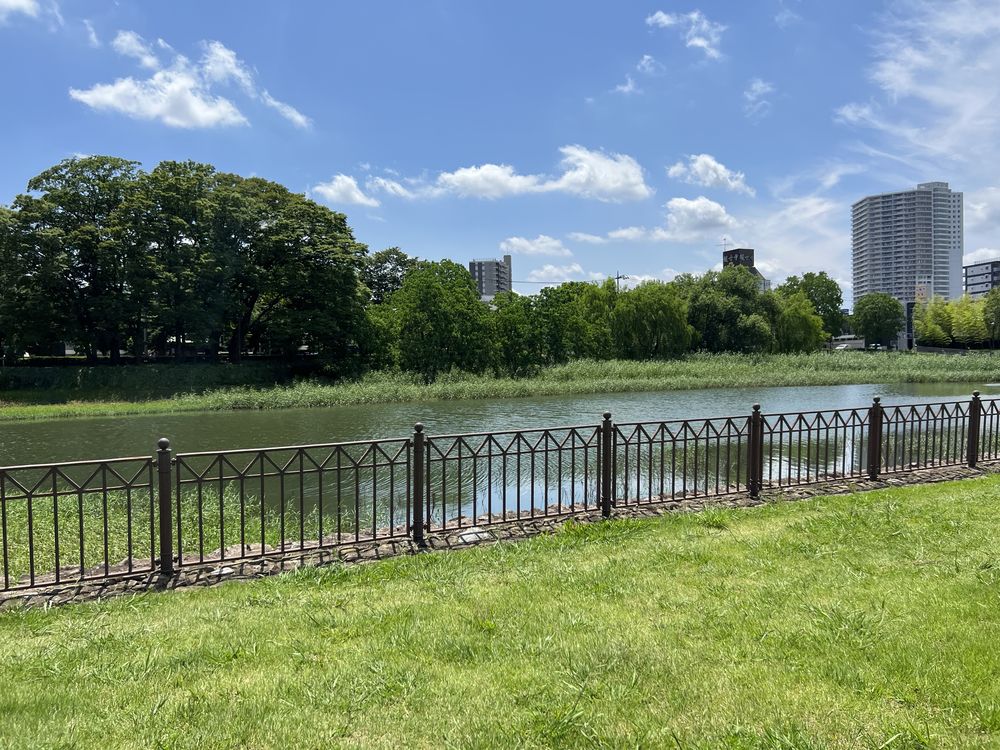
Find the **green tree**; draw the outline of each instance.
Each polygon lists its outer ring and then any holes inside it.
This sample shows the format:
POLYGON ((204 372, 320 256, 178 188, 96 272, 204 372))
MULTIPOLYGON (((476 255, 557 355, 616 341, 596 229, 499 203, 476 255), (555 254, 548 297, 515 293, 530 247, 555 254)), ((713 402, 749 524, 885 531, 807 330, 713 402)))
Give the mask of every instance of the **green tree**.
POLYGON ((317 354, 330 372, 338 375, 353 374, 360 370, 367 343, 365 309, 368 293, 359 280, 358 270, 365 247, 356 242, 344 216, 299 195, 288 194, 287 201, 269 231, 271 244, 281 249, 281 259, 263 287, 255 308, 250 340, 257 346, 260 338, 266 336, 273 347, 288 357, 303 346, 317 354))
POLYGON ((613 356, 614 347, 611 334, 611 317, 617 295, 614 282, 610 279, 599 285, 585 282, 568 282, 556 286, 543 288, 539 294, 535 306, 544 347, 545 363, 559 363, 581 358, 603 359, 613 356))
POLYGON ((952 342, 953 322, 953 306, 942 297, 934 296, 929 301, 914 306, 914 333, 917 343, 924 345, 943 347, 949 346, 952 342))
POLYGON ((905 324, 905 313, 901 303, 887 293, 875 292, 862 296, 855 304, 852 316, 853 325, 857 333, 870 344, 875 343, 886 345, 895 340, 905 324))
POLYGON ((209 241, 223 271, 223 306, 209 339, 218 340, 220 332, 226 337, 230 360, 238 362, 245 347, 259 350, 265 346, 290 354, 303 345, 322 355, 328 365, 338 371, 356 369, 356 353, 367 347, 363 308, 368 296, 360 285, 357 274, 365 248, 356 242, 344 216, 270 181, 219 173, 210 198, 212 224, 209 241))
POLYGON ((539 367, 543 360, 544 352, 544 342, 537 316, 537 298, 507 292, 496 295, 493 299, 493 326, 496 338, 496 346, 498 361, 501 368, 512 375, 518 376, 527 374, 539 367))
POLYGON ((137 318, 137 307, 140 303, 128 275, 137 262, 117 239, 114 226, 116 212, 134 189, 138 171, 136 162, 109 156, 90 156, 67 159, 28 181, 29 194, 19 195, 13 203, 23 227, 30 227, 30 235, 22 234, 22 247, 35 257, 26 266, 36 265, 34 273, 58 266, 61 283, 59 293, 66 303, 65 318, 60 327, 64 336, 81 346, 90 360, 96 359, 98 350, 107 351, 114 362, 137 318))
POLYGON ((675 287, 659 281, 649 281, 619 295, 612 314, 612 331, 619 355, 625 358, 643 360, 676 356, 686 351, 690 346, 693 332, 687 321, 687 304, 675 287))
POLYGON ((407 255, 397 247, 391 247, 372 254, 365 257, 361 266, 361 279, 370 292, 370 300, 375 304, 381 304, 394 292, 400 288, 406 275, 416 266, 418 259, 407 255))
POLYGON ((984 322, 986 326, 990 341, 993 342, 1000 340, 1000 287, 993 287, 987 294, 983 300, 983 308, 984 322))
POLYGON ((757 278, 749 269, 742 267, 730 267, 718 272, 707 272, 693 283, 687 282, 690 294, 688 320, 696 332, 699 346, 708 351, 757 352, 770 350, 775 344, 772 329, 778 317, 779 305, 777 294, 769 292, 761 292, 757 278))
POLYGON ((217 178, 213 166, 190 162, 162 162, 149 173, 139 176, 135 190, 123 204, 119 223, 128 244, 135 248, 134 255, 142 257, 149 289, 149 319, 156 348, 162 352, 172 346, 178 360, 184 356, 185 342, 204 345, 219 331, 228 301, 226 283, 232 271, 212 241, 214 214, 213 193, 217 178))
POLYGON ((982 300, 974 300, 966 294, 960 299, 953 303, 953 337, 956 342, 967 347, 974 347, 985 343, 989 335, 984 316, 984 304, 982 300))
POLYGON ((829 337, 841 335, 844 326, 843 301, 841 288, 837 282, 828 276, 826 272, 808 272, 800 276, 789 276, 784 283, 777 287, 776 291, 780 296, 789 297, 801 292, 808 298, 823 322, 823 328, 829 337))
POLYGON ((808 352, 817 350, 827 338, 823 320, 817 313, 812 302, 803 291, 792 294, 783 294, 780 298, 780 307, 775 327, 775 334, 777 349, 782 352, 808 352))
POLYGON ((17 357, 29 349, 46 348, 66 339, 76 330, 68 326, 72 314, 66 294, 66 258, 57 232, 51 230, 35 231, 22 217, 19 212, 0 207, 0 343, 4 360, 17 357))
POLYGON ((480 301, 475 284, 467 269, 450 261, 421 262, 405 278, 402 285, 384 304, 386 311, 379 319, 393 341, 398 363, 402 369, 420 373, 427 382, 432 382, 440 373, 455 369, 481 373, 492 363, 493 351, 492 321, 487 306, 480 301))

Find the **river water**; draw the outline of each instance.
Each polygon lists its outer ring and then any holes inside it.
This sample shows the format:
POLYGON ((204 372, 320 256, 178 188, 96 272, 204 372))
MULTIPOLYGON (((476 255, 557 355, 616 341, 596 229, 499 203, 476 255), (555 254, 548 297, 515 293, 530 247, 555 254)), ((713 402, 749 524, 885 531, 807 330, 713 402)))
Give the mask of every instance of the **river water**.
POLYGON ((0 424, 0 466, 148 454, 154 450, 158 437, 167 436, 178 452, 346 441, 407 436, 416 420, 424 423, 429 434, 437 434, 600 423, 602 411, 611 410, 617 422, 694 418, 748 414, 753 403, 760 403, 765 413, 860 407, 869 405, 873 396, 880 395, 884 405, 962 400, 979 388, 985 397, 1000 396, 1000 385, 960 383, 737 388, 637 393, 593 394, 513 399, 422 402, 265 411, 204 412, 163 415, 69 419, 0 424))

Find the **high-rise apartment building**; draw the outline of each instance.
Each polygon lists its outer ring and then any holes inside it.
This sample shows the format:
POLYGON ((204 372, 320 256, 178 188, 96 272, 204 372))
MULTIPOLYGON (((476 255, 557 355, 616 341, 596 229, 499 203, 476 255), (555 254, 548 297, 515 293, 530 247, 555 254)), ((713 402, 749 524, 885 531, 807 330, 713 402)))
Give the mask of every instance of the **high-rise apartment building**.
POLYGON ((986 262, 968 265, 964 266, 964 289, 966 294, 973 298, 980 298, 986 296, 994 287, 1000 287, 1000 259, 986 262))
POLYGON ((469 271, 476 283, 480 298, 489 301, 497 294, 503 292, 508 292, 512 290, 512 268, 510 255, 505 255, 502 260, 492 259, 477 259, 469 262, 469 271))
POLYGON ((853 289, 855 300, 870 292, 886 292, 904 303, 915 301, 919 288, 926 293, 952 299, 962 295, 963 215, 963 194, 951 190, 946 182, 920 183, 916 189, 865 197, 852 206, 853 289))
POLYGON ((912 339, 912 310, 914 303, 935 296, 953 299, 960 297, 963 290, 962 260, 964 243, 963 218, 963 193, 950 190, 947 182, 930 182, 917 185, 916 189, 864 197, 852 206, 853 293, 855 301, 872 292, 888 293, 904 304, 907 311, 907 336, 900 335, 900 344, 904 346, 912 339))

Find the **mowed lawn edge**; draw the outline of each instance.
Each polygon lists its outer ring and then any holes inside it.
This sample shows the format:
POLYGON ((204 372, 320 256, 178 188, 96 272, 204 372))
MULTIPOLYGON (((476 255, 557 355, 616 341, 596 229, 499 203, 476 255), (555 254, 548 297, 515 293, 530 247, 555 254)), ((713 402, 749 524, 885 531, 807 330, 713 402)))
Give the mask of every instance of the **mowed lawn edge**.
POLYGON ((441 401, 682 390, 722 387, 814 386, 874 383, 970 383, 1000 382, 1000 358, 985 353, 965 357, 907 353, 819 352, 811 354, 777 355, 696 354, 675 360, 638 362, 621 360, 601 361, 584 360, 548 367, 533 375, 521 378, 448 372, 429 385, 409 373, 373 372, 359 379, 334 382, 307 380, 281 385, 235 385, 174 394, 166 398, 159 396, 168 383, 143 383, 139 377, 123 378, 129 385, 93 387, 74 390, 49 389, 0 391, 0 422, 64 418, 137 415, 200 411, 258 410, 331 407, 349 405, 441 401))
POLYGON ((823 747, 977 747, 1000 746, 1000 547, 997 540, 1000 476, 737 509, 566 526, 554 536, 356 566, 307 570, 263 580, 62 607, 0 613, 0 746, 6 747, 664 747, 796 748, 823 747))

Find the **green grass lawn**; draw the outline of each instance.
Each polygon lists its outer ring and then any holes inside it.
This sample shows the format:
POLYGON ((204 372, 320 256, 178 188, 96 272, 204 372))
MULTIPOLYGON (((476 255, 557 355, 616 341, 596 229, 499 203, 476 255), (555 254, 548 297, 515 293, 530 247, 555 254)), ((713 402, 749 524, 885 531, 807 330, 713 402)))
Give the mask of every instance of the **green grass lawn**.
POLYGON ((1000 476, 984 479, 656 519, 569 526, 554 536, 451 553, 438 553, 362 566, 305 571, 269 579, 52 609, 0 612, 0 747, 269 748, 388 747, 476 747, 899 748, 1000 746, 1000 476))
POLYGON ((374 372, 354 381, 301 380, 290 384, 262 384, 269 371, 258 368, 250 369, 246 385, 239 385, 240 367, 220 365, 215 377, 211 366, 198 366, 184 378, 185 366, 152 368, 97 368, 70 388, 65 382, 73 372, 63 374, 46 387, 0 390, 0 421, 252 409, 314 408, 353 404, 520 397, 735 387, 860 384, 865 383, 983 383, 1000 381, 1000 358, 987 351, 964 357, 919 353, 821 352, 806 354, 741 355, 737 354, 693 354, 674 360, 640 362, 620 360, 600 361, 583 360, 544 368, 532 376, 519 378, 448 372, 429 385, 412 373, 374 372), (224 386, 212 386, 213 378, 229 383, 224 386))

